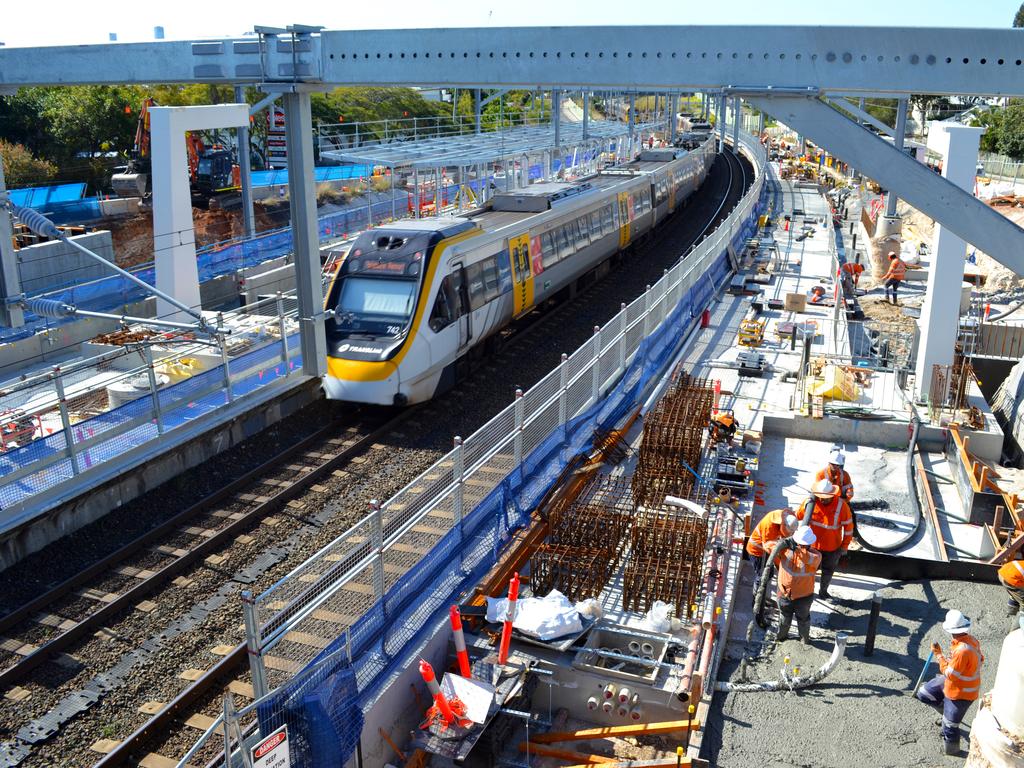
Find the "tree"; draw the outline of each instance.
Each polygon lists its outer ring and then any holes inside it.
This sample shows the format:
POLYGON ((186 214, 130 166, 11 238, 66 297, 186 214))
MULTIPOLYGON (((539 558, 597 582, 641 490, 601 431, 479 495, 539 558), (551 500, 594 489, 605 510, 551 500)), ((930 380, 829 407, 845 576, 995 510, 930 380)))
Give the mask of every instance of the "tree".
POLYGON ((23 145, 8 142, 0 139, 0 160, 2 164, 6 185, 10 188, 39 185, 52 179, 57 174, 57 167, 51 162, 37 158, 23 145))
POLYGON ((138 112, 145 95, 141 88, 124 86, 79 86, 48 89, 42 101, 42 116, 56 141, 57 152, 53 159, 69 158, 83 152, 90 155, 107 151, 127 152, 132 147, 138 118, 138 112))
POLYGON ((1013 28, 1020 28, 1024 27, 1024 3, 1022 3, 1020 7, 1016 13, 1013 22, 1013 28))

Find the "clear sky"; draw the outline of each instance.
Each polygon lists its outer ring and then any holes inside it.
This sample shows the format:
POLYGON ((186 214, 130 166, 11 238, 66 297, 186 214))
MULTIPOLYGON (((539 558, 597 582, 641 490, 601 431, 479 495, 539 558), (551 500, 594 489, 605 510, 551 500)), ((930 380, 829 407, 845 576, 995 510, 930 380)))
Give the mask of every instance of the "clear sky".
POLYGON ((5 0, 0 18, 0 40, 9 46, 78 44, 107 42, 109 33, 116 33, 120 42, 152 40, 154 26, 163 26, 168 39, 237 36, 251 30, 253 25, 284 26, 288 24, 321 25, 329 29, 352 29, 481 26, 540 26, 650 24, 749 24, 976 27, 1009 27, 1021 0, 753 0, 642 0, 632 3, 619 0, 401 0, 181 0, 51 0, 38 6, 24 0, 5 0))

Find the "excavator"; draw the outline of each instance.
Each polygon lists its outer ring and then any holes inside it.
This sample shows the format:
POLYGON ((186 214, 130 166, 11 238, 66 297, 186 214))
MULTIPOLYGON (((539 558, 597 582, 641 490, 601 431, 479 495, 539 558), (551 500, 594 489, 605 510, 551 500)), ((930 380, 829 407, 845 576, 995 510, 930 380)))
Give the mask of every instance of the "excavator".
MULTIPOLYGON (((240 172, 235 149, 216 143, 207 146, 198 134, 190 132, 185 135, 193 206, 204 208, 210 207, 211 202, 220 207, 229 207, 240 203, 240 172)), ((142 103, 132 151, 127 167, 112 176, 112 186, 117 195, 142 197, 144 205, 149 205, 152 193, 151 174, 150 120, 149 109, 156 105, 155 99, 149 98, 142 103)))

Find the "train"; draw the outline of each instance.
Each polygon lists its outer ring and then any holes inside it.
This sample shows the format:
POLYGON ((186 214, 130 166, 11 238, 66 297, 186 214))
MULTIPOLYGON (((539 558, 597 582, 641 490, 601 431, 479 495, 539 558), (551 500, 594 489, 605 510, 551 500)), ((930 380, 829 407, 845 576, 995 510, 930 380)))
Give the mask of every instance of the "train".
POLYGON ((322 383, 328 398, 366 404, 404 406, 426 401, 452 387, 495 343, 503 329, 546 302, 571 294, 602 270, 611 257, 645 236, 683 205, 703 182, 716 156, 713 138, 687 150, 673 147, 643 151, 635 160, 574 181, 539 182, 522 189, 496 192, 484 207, 453 216, 400 221, 360 233, 342 257, 326 293, 327 372, 322 383))

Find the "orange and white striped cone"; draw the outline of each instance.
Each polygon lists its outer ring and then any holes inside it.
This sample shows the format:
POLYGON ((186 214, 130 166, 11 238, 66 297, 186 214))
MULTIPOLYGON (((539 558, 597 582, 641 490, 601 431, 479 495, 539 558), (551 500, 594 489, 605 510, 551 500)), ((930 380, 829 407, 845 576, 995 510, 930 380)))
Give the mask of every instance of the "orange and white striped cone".
POLYGON ((446 725, 451 724, 455 719, 455 714, 452 710, 448 701, 441 689, 437 681, 431 665, 425 660, 421 659, 419 665, 419 671, 434 701, 434 705, 440 714, 446 725))
POLYGON ((460 674, 467 679, 473 678, 465 641, 461 619, 461 615, 457 606, 454 605, 450 607, 450 620, 453 633, 453 637, 460 674))
POLYGON ((498 658, 499 665, 504 665, 507 663, 513 623, 514 621, 520 583, 520 578, 517 571, 510 580, 508 596, 508 607, 505 620, 503 625, 498 658))

